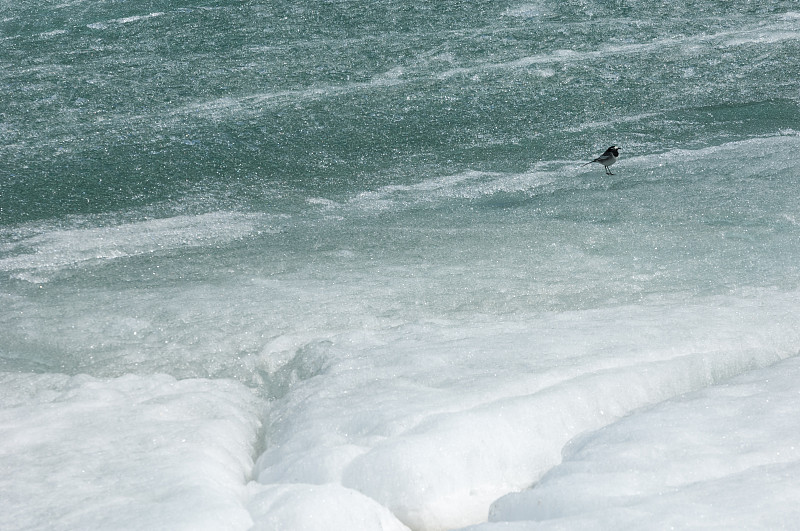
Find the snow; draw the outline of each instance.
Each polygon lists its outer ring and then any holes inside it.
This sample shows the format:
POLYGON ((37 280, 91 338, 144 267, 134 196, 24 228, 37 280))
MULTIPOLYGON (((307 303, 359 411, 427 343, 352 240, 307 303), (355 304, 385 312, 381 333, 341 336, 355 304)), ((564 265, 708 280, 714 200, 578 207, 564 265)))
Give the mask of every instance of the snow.
MULTIPOLYGON (((22 281, 14 285, 29 292, 2 295, 7 349, 28 343, 50 370, 99 370, 101 363, 118 371, 139 371, 118 378, 0 372, 0 529, 339 529, 440 531, 484 523, 485 528, 644 528, 654 518, 678 527, 743 523, 750 527, 777 527, 796 518, 795 433, 797 346, 800 342, 800 292, 754 286, 708 295, 675 288, 572 309, 527 309, 527 304, 492 313, 492 294, 478 287, 464 295, 464 278, 455 274, 475 263, 404 275, 400 268, 357 264, 342 245, 329 248, 337 257, 327 271, 319 267, 278 278, 237 276, 193 288, 157 285, 138 291, 99 288, 81 291, 65 279, 34 286, 22 281), (158 374, 162 366, 177 374, 218 375, 216 365, 241 362, 242 380, 172 377, 158 374), (81 364, 70 365, 36 344, 67 348, 81 364), (90 352, 97 341, 110 341, 120 348, 90 352), (442 305, 434 312, 417 311, 427 303, 442 305), (220 307, 221 294, 238 303, 220 307)), ((259 231, 256 217, 219 214, 195 218, 210 227, 238 220, 229 230, 207 230, 189 223, 192 218, 138 222, 132 227, 43 231, 11 243, 12 254, 0 267, 18 274, 26 244, 42 252, 29 271, 48 277, 60 268, 117 260, 104 244, 107 230, 123 236, 123 255, 150 255, 152 249, 191 246, 190 228, 214 242, 233 241, 259 231)), ((552 288, 579 297, 596 285, 572 286, 566 281, 552 288)), ((451 254, 452 248, 435 245, 436 252, 451 254)))
MULTIPOLYGON (((562 449, 575 437, 613 423, 635 411, 685 393, 723 383, 730 377, 769 365, 796 354, 797 334, 790 325, 796 318, 785 312, 793 303, 777 293, 768 305, 764 296, 752 299, 708 298, 705 305, 682 306, 655 304, 544 315, 520 322, 488 323, 471 327, 439 323, 395 328, 368 337, 354 333, 329 337, 324 347, 301 349, 291 363, 302 369, 304 351, 308 353, 308 363, 317 367, 323 350, 326 368, 293 385, 292 392, 272 404, 268 415, 266 449, 257 461, 254 476, 261 484, 337 484, 368 496, 390 510, 403 523, 414 530, 446 530, 486 521, 493 503, 507 493, 526 489, 562 461, 562 449)), ((561 492, 564 503, 570 504, 571 492, 561 492)))
POLYGON ((2 84, 10 94, 0 112, 0 445, 0 530, 124 530, 417 531, 525 529, 794 528, 798 521, 798 382, 800 337, 800 134, 796 129, 798 12, 786 12, 788 2, 692 3, 692 24, 663 17, 667 2, 622 2, 600 19, 590 2, 459 3, 233 2, 177 6, 71 0, 65 3, 4 3, 2 84), (614 178, 580 165, 614 142, 624 147, 614 178))
POLYGON ((264 400, 253 389, 228 379, 177 379, 164 375, 128 375, 117 378, 0 372, 0 529, 147 529, 440 530, 471 526, 471 530, 644 528, 656 521, 665 527, 787 528, 800 517, 795 501, 800 497, 800 432, 796 312, 791 310, 798 294, 776 294, 771 298, 711 297, 702 305, 653 304, 541 315, 535 320, 485 322, 481 327, 435 321, 368 332, 341 332, 316 343, 299 346, 279 378, 294 378, 287 394, 264 400))
POLYGON ((251 483, 252 498, 248 506, 255 521, 252 531, 290 530, 319 531, 341 530, 356 531, 382 530, 387 531, 406 531, 409 529, 398 521, 390 511, 373 500, 358 492, 333 484, 320 485, 300 484, 263 486, 251 483))
POLYGON ((605 428, 576 437, 564 450, 563 462, 548 472, 534 488, 505 496, 494 503, 490 515, 491 523, 468 528, 472 531, 523 529, 635 529, 649 528, 678 529, 696 528, 721 529, 792 529, 800 519, 800 442, 797 435, 800 431, 800 359, 795 357, 762 370, 753 371, 727 382, 676 398, 629 416, 605 428))
POLYGON ((203 530, 246 529, 252 522, 243 502, 259 427, 259 403, 243 385, 225 380, 177 380, 168 376, 127 376, 115 379, 98 379, 86 376, 45 375, 0 373, 0 529, 138 529, 203 530))

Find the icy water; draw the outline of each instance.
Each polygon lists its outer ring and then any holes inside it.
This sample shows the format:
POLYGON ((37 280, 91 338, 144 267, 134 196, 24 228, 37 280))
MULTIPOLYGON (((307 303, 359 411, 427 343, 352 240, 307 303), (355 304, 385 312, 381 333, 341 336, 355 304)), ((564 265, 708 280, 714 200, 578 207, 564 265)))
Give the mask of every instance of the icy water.
MULTIPOLYGON (((452 529, 492 521, 552 522, 555 528, 640 526, 681 513, 685 504, 720 508, 722 497, 681 487, 753 467, 800 466, 790 427, 752 410, 764 395, 791 417, 796 393, 784 379, 795 370, 800 343, 800 11, 793 1, 312 2, 0 2, 0 528, 199 529, 452 529), (650 453, 664 419, 687 418, 684 433, 714 425, 716 434, 761 433, 749 445, 770 444, 763 458, 731 470, 694 464, 650 486, 616 484, 643 512, 594 511, 613 502, 568 503, 602 466, 572 480, 566 460, 590 453, 615 433, 630 446, 605 458, 604 485, 615 485, 613 463, 628 471, 650 453), (611 176, 590 161, 614 143, 622 150, 611 176), (750 416, 731 414, 725 396, 739 396, 750 416), (670 487, 678 495, 656 504, 648 493, 670 487)), ((792 504, 748 512, 748 527, 770 527, 798 516, 792 504)), ((757 479, 724 484, 749 499, 766 492, 757 479)), ((770 477, 779 492, 800 493, 797 473, 770 477)), ((747 449, 734 445, 713 463, 740 463, 747 449)), ((722 447, 703 441, 694 456, 722 447)))

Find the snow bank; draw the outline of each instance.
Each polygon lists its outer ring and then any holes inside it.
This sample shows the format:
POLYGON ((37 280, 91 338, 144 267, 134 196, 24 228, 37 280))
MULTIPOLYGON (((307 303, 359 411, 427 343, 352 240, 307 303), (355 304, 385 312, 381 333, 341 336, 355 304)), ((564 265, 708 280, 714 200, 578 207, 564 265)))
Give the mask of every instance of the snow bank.
POLYGON ((533 489, 505 496, 493 504, 490 519, 494 522, 469 528, 473 531, 487 531, 517 529, 650 529, 655 521, 660 528, 768 529, 793 528, 800 519, 800 447, 797 436, 800 431, 800 358, 791 358, 766 369, 754 371, 725 383, 672 400, 625 418, 605 428, 577 438, 564 451, 564 462, 547 473, 533 489))
POLYGON ((253 522, 243 503, 259 425, 259 405, 247 388, 232 381, 187 380, 177 381, 170 376, 124 377, 113 379, 98 379, 86 376, 45 375, 0 373, 0 529, 135 529, 204 530, 247 529, 253 522))
POLYGON ((294 530, 299 531, 332 531, 336 530, 359 531, 408 531, 408 528, 398 521, 388 510, 369 498, 357 492, 334 484, 318 485, 301 484, 264 486, 255 483, 251 485, 251 500, 248 507, 255 521, 252 531, 294 530))
POLYGON ((369 495, 389 507, 405 522, 417 529, 446 529, 456 524, 473 522, 485 518, 488 504, 502 494, 539 476, 560 461, 561 448, 578 432, 597 428, 639 406, 668 398, 675 393, 698 388, 707 382, 716 368, 723 367, 722 358, 738 356, 736 352, 721 352, 715 355, 701 354, 682 357, 668 362, 646 364, 583 376, 530 395, 504 399, 462 412, 433 416, 401 436, 378 445, 368 453, 355 459, 345 470, 343 484, 369 495))
MULTIPOLYGON (((352 334, 327 338, 322 371, 297 384, 269 409, 266 449, 256 464, 257 481, 266 484, 336 484, 362 493, 388 508, 400 521, 414 530, 445 530, 485 521, 492 503, 505 494, 529 487, 562 460, 562 449, 575 436, 615 422, 630 412, 774 363, 797 353, 798 337, 793 296, 775 293, 769 303, 767 298, 708 298, 706 304, 680 307, 658 303, 646 305, 540 315, 536 319, 471 326, 437 324, 400 327, 370 336, 352 334)), ((315 349, 300 349, 292 363, 303 364, 302 355, 315 349)), ((309 355, 308 362, 320 366, 317 357, 309 355)))

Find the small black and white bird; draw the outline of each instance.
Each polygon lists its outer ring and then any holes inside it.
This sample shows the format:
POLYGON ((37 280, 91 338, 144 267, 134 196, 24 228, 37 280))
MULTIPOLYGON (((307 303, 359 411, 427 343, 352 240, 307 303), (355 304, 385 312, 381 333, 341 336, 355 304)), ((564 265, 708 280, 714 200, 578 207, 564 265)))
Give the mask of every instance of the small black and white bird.
POLYGON ((596 162, 601 164, 605 167, 605 171, 607 175, 615 175, 610 171, 609 167, 614 164, 618 160, 620 148, 616 145, 608 148, 602 155, 595 159, 583 165, 587 165, 596 162))

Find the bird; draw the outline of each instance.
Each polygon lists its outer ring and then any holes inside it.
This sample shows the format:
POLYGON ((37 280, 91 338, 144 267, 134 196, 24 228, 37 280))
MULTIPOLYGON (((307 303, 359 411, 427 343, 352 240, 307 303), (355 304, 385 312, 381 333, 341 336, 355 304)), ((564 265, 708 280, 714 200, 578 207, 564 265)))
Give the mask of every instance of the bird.
POLYGON ((620 148, 615 145, 610 147, 600 156, 589 162, 583 165, 587 165, 596 162, 601 164, 605 167, 605 171, 607 175, 615 175, 610 171, 609 167, 615 163, 619 156, 620 148))

